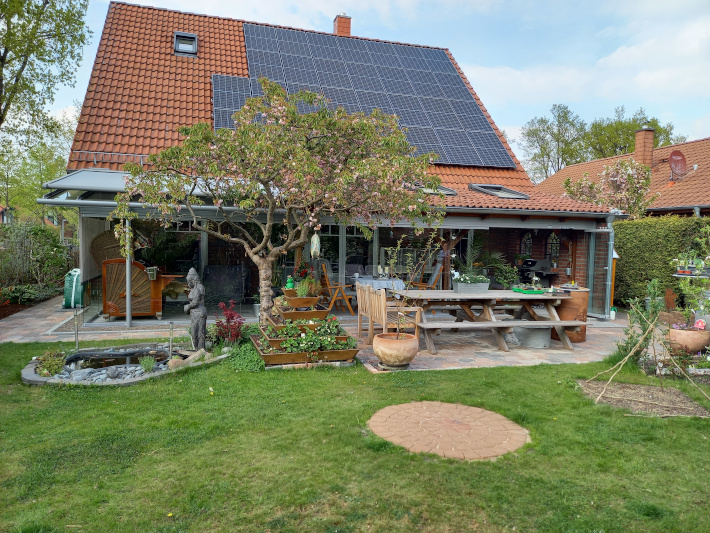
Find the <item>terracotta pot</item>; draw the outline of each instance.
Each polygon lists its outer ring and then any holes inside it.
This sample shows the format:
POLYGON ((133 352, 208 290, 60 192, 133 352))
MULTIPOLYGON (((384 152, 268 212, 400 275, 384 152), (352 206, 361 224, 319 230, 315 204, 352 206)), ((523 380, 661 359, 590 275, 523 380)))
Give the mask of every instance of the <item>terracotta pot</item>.
POLYGON ((419 349, 419 341, 417 337, 411 334, 401 333, 383 333, 374 336, 373 343, 373 351, 383 364, 395 367, 408 365, 418 353, 419 349))
POLYGON ((682 349, 692 354, 702 351, 710 344, 710 331, 704 330, 682 330, 670 329, 668 335, 670 347, 674 352, 678 351, 682 349))

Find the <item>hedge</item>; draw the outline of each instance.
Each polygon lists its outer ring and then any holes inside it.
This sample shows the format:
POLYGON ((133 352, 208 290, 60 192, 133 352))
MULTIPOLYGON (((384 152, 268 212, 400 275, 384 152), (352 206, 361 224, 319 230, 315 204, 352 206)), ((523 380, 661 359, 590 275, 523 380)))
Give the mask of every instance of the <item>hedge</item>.
POLYGON ((613 227, 615 234, 615 249, 620 257, 617 261, 614 300, 621 304, 632 298, 645 297, 647 281, 658 278, 662 287, 671 288, 678 294, 678 279, 672 277, 676 270, 671 265, 672 259, 682 252, 691 249, 699 249, 694 239, 700 236, 700 228, 710 223, 707 219, 695 217, 684 217, 671 215, 662 217, 648 217, 635 220, 614 221, 613 227))

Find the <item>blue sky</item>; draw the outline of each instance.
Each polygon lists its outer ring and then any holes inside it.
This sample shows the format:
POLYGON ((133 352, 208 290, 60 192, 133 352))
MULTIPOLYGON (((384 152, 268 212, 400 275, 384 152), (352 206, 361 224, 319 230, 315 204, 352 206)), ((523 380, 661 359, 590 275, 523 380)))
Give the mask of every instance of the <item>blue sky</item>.
MULTIPOLYGON (((709 0, 640 0, 548 1, 442 0, 437 2, 414 0, 261 0, 255 1, 195 0, 150 0, 146 5, 329 32, 335 15, 343 11, 352 17, 352 35, 449 48, 500 128, 514 141, 523 125, 533 117, 547 115, 552 104, 566 104, 585 121, 612 116, 616 106, 625 106, 628 116, 642 106, 649 115, 674 124, 677 133, 687 135, 689 140, 710 137, 710 4, 709 0)), ((90 0, 88 22, 94 33, 78 75, 75 89, 61 89, 51 110, 56 114, 84 96, 108 6, 105 0, 90 0)), ((514 144, 513 149, 522 158, 522 150, 514 144)))

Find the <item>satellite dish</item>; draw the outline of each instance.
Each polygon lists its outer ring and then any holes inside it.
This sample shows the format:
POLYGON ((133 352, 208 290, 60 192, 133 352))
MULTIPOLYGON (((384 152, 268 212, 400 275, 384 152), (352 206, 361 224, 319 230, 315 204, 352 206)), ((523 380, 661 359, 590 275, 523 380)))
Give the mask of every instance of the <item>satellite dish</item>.
POLYGON ((673 174, 676 175, 682 175, 686 173, 686 161, 685 157, 680 150, 675 150, 670 153, 669 159, 669 164, 673 174))

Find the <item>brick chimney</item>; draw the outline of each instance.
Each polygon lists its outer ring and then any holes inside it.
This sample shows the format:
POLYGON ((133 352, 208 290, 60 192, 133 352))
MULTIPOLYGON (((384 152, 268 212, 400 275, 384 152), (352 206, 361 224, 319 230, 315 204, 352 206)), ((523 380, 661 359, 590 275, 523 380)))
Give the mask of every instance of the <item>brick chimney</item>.
POLYGON ((333 33, 338 36, 351 36, 351 18, 344 13, 340 13, 335 17, 334 22, 334 28, 333 33))
POLYGON ((644 126, 642 129, 635 132, 635 142, 634 159, 638 162, 643 164, 651 168, 653 161, 653 156, 654 134, 655 130, 644 126))

